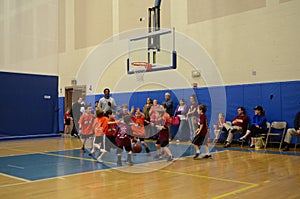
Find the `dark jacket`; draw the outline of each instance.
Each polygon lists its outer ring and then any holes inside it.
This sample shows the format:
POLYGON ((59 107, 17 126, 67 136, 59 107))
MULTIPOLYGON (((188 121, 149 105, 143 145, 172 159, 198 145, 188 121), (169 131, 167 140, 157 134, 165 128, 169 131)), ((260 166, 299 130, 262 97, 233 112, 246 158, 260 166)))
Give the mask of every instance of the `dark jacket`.
POLYGON ((294 126, 295 130, 299 130, 300 128, 300 113, 299 111, 296 115, 295 119, 294 120, 294 126))

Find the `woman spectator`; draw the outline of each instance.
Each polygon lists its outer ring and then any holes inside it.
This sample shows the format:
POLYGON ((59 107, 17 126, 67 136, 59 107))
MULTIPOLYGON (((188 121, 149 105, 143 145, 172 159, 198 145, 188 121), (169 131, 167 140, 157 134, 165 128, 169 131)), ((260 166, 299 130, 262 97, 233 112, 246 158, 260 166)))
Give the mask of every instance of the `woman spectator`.
POLYGON ((255 138, 258 134, 262 134, 267 133, 267 126, 266 122, 267 122, 265 115, 265 111, 264 111, 262 106, 256 106, 254 109, 255 114, 253 117, 252 122, 247 131, 245 132, 247 133, 238 140, 242 142, 246 141, 247 136, 250 135, 251 135, 251 141, 250 148, 254 148, 255 147, 254 142, 254 136, 255 138))
POLYGON ((188 123, 190 131, 189 139, 192 141, 193 140, 195 131, 196 131, 197 125, 194 121, 198 116, 197 110, 198 104, 196 99, 196 95, 194 94, 193 93, 190 97, 190 103, 189 108, 187 114, 188 123))
POLYGON ((176 108, 174 116, 178 116, 180 119, 180 124, 177 133, 176 138, 176 142, 180 142, 178 141, 183 140, 185 141, 188 140, 189 134, 189 129, 187 119, 188 107, 185 102, 184 99, 180 99, 179 104, 176 108))
MULTIPOLYGON (((155 123, 157 119, 156 118, 156 110, 161 107, 160 106, 158 103, 158 100, 154 99, 153 101, 153 105, 151 107, 149 111, 150 118, 150 122, 153 123, 155 123)), ((157 137, 157 133, 156 128, 151 128, 151 130, 150 135, 152 139, 156 139, 157 137)))

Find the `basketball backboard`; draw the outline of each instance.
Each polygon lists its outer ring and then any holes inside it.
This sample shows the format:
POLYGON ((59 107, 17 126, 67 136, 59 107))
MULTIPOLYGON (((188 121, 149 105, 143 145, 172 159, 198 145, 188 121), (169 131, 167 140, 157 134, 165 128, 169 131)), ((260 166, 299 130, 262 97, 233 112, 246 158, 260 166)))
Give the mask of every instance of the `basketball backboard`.
POLYGON ((146 72, 150 72, 162 70, 175 69, 176 67, 176 54, 174 40, 174 31, 171 29, 161 29, 161 30, 130 38, 129 37, 128 46, 127 73, 130 74, 134 74, 134 63, 139 62, 139 63, 143 62, 146 63, 151 64, 152 68, 151 70, 146 70, 146 72))

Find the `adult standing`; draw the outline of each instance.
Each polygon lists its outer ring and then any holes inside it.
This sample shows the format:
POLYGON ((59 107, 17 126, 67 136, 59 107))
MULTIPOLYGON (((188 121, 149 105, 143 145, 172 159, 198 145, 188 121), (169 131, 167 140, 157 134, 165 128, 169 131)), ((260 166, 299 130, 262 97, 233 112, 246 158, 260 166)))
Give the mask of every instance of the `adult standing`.
POLYGON ((146 100, 146 104, 144 105, 143 110, 145 116, 145 120, 144 127, 145 125, 146 136, 147 138, 150 137, 151 131, 151 127, 153 126, 149 125, 150 123, 150 113, 149 113, 151 108, 153 104, 152 105, 152 100, 149 96, 146 100))
POLYGON ((197 107, 198 109, 198 103, 196 99, 196 95, 194 94, 193 93, 190 97, 190 103, 188 111, 187 116, 190 132, 190 140, 192 141, 194 137, 194 133, 195 133, 197 127, 197 123, 194 122, 194 121, 198 116, 197 107))
MULTIPOLYGON (((180 142, 178 141, 183 140, 185 141, 188 140, 189 134, 189 128, 186 115, 188 111, 188 107, 185 102, 184 99, 180 99, 179 104, 176 109, 175 112, 174 116, 178 116, 180 119, 180 124, 177 133, 176 138, 176 142, 180 142)), ((172 136, 175 137, 175 136, 176 135, 172 136)))
POLYGON ((110 95, 110 90, 109 88, 105 88, 104 91, 104 95, 99 101, 99 108, 101 108, 104 112, 105 113, 107 112, 105 111, 112 110, 110 111, 115 112, 116 104, 115 100, 110 95))
MULTIPOLYGON (((172 101, 171 96, 169 92, 166 92, 165 95, 165 101, 161 104, 165 104, 166 106, 166 111, 171 117, 173 113, 173 99, 172 101)), ((173 138, 172 137, 172 124, 170 123, 169 127, 168 125, 169 135, 169 139, 173 138)))
POLYGON ((74 103, 73 103, 72 107, 71 112, 70 114, 73 119, 74 123, 72 130, 71 135, 79 138, 78 129, 79 131, 79 126, 78 122, 82 114, 81 109, 83 106, 83 102, 82 104, 83 100, 82 97, 78 97, 77 101, 74 103))
POLYGON ((293 135, 294 136, 300 136, 300 110, 296 115, 294 121, 294 128, 289 128, 287 131, 286 136, 285 134, 284 144, 283 144, 284 146, 283 151, 289 151, 289 146, 293 135))

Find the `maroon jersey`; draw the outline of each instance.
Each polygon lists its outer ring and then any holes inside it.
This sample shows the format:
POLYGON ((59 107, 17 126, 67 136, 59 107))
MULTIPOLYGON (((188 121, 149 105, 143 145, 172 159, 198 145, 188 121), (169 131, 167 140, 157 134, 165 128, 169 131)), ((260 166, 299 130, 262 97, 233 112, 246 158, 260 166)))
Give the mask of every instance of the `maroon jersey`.
POLYGON ((119 127, 116 133, 116 142, 119 147, 126 146, 130 146, 131 144, 131 140, 130 140, 132 137, 132 131, 131 127, 127 124, 122 123, 118 125, 120 126, 119 127))
POLYGON ((158 140, 161 141, 167 141, 169 140, 169 136, 168 125, 167 127, 168 123, 168 122, 164 120, 166 119, 161 118, 161 119, 155 122, 155 124, 160 126, 164 126, 164 128, 159 131, 158 134, 158 140))
POLYGON ((200 134, 204 137, 205 137, 208 131, 208 123, 207 118, 205 114, 200 114, 199 128, 201 124, 202 126, 203 124, 202 130, 201 128, 200 134))
POLYGON ((235 117, 232 121, 233 121, 237 119, 239 119, 243 120, 243 123, 237 122, 233 125, 238 126, 244 129, 244 130, 247 129, 248 124, 249 120, 247 116, 245 115, 239 115, 235 117))

